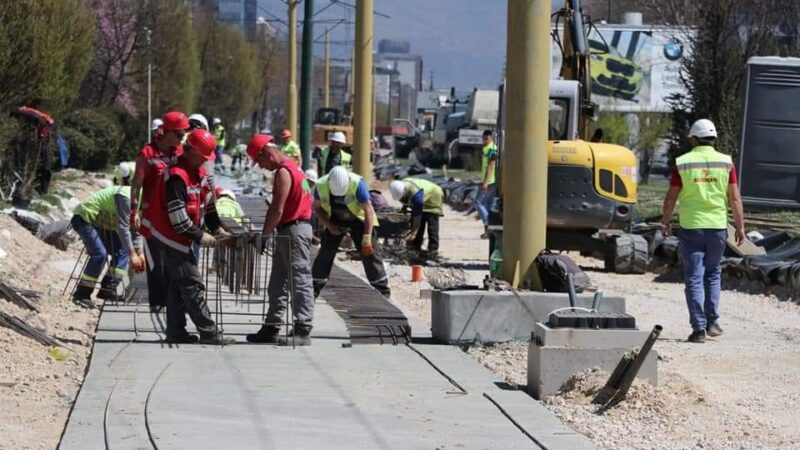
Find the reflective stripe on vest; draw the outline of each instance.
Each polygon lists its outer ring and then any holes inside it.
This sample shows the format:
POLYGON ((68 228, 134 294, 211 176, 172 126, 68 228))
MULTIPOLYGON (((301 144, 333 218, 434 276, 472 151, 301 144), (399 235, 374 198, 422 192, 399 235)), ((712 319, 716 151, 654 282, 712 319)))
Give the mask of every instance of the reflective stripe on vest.
POLYGON ((116 230, 117 219, 116 202, 115 198, 118 193, 130 199, 130 186, 112 186, 104 189, 97 192, 82 202, 75 209, 74 213, 79 216, 86 222, 98 228, 106 230, 116 230))
MULTIPOLYGON (((320 166, 319 170, 320 174, 327 174, 326 170, 328 158, 330 154, 331 150, 330 146, 326 146, 321 149, 320 154, 320 166)), ((351 166, 351 155, 343 150, 340 150, 340 165, 348 169, 349 170, 351 166)))
POLYGON ((680 204, 679 215, 681 228, 689 229, 726 229, 728 224, 728 190, 730 170, 733 167, 731 157, 716 151, 711 146, 700 146, 676 159, 676 168, 682 180, 682 185, 679 198, 680 204))
MULTIPOLYGON (((201 166, 195 174, 190 174, 189 170, 179 164, 171 167, 163 174, 164 182, 171 176, 176 176, 182 179, 186 187, 187 193, 187 198, 185 206, 187 214, 194 225, 202 226, 202 219, 204 212, 207 195, 207 185, 204 171, 201 166)), ((166 200, 166 195, 162 195, 163 205, 158 206, 158 214, 151 219, 142 221, 156 239, 168 246, 184 253, 190 251, 192 242, 191 238, 176 232, 173 228, 169 217, 168 206, 166 200)))
POLYGON ((443 191, 439 186, 429 181, 420 179, 409 178, 409 179, 402 180, 412 185, 413 189, 412 198, 421 188, 423 192, 424 203, 423 207, 423 212, 432 214, 443 215, 442 207, 443 201, 443 191))
MULTIPOLYGON (((357 200, 356 195, 358 185, 362 178, 358 174, 349 173, 350 181, 347 192, 345 194, 345 199, 348 209, 359 221, 364 222, 366 217, 365 213, 361 206, 357 200)), ((332 217, 332 208, 330 200, 330 193, 328 176, 326 175, 319 179, 316 185, 316 188, 319 195, 320 205, 329 217, 332 217)), ((373 218, 374 226, 379 226, 377 216, 373 211, 373 218)))

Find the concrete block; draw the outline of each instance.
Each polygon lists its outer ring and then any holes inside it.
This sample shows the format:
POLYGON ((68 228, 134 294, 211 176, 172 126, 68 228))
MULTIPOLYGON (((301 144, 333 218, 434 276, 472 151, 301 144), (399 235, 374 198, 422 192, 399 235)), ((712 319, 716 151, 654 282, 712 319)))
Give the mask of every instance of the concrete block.
POLYGON ((584 348, 625 348, 630 349, 643 344, 649 335, 650 331, 634 329, 605 329, 601 330, 569 328, 550 328, 543 323, 536 323, 532 337, 540 346, 551 347, 584 348))
MULTIPOLYGON (((434 291, 431 299, 432 311, 432 335, 437 341, 450 344, 469 343, 474 342, 478 336, 483 343, 490 343, 514 340, 529 340, 537 322, 546 322, 548 316, 553 310, 570 306, 567 294, 557 293, 523 292, 518 294, 519 298, 513 293, 492 291, 467 290, 463 291, 434 291)), ((609 296, 604 298, 598 309, 602 312, 620 313, 625 312, 625 298, 609 296)), ((594 294, 578 294, 576 306, 590 308, 594 294)))

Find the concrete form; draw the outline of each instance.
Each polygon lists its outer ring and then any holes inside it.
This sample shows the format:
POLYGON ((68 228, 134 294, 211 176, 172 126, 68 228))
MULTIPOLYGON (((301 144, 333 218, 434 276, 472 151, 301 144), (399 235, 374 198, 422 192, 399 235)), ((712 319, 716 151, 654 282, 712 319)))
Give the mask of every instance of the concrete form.
MULTIPOLYGON (((540 399, 556 393, 571 376, 581 371, 595 367, 611 373, 619 362, 625 352, 642 345, 649 335, 650 331, 613 329, 596 330, 563 328, 559 329, 552 329, 541 323, 537 323, 532 340, 529 345, 528 358, 528 390, 535 398, 540 399)), ((648 355, 636 376, 654 385, 657 385, 657 354, 653 349, 648 355)))
MULTIPOLYGON (((474 291, 434 291, 432 297, 432 336, 439 342, 450 344, 471 343, 477 340, 484 343, 491 343, 515 340, 529 340, 537 322, 546 322, 551 311, 570 306, 567 294, 556 293, 524 292, 520 293, 472 290, 474 291)), ((625 313, 625 299, 621 297, 605 297, 600 305, 599 312, 625 313)), ((593 294, 578 294, 576 306, 590 309, 593 299, 593 294)))

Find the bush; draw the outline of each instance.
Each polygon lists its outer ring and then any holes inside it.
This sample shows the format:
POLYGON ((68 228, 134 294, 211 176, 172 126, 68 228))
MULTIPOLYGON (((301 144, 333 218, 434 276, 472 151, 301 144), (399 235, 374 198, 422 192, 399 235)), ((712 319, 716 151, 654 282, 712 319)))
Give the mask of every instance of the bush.
POLYGON ((63 122, 62 131, 70 146, 70 166, 85 170, 100 170, 106 168, 114 160, 123 138, 123 132, 116 119, 101 111, 86 109, 81 109, 73 112, 64 118, 63 122))
POLYGON ((110 161, 110 152, 106 151, 102 151, 98 152, 95 147, 95 143, 88 137, 79 131, 69 127, 62 126, 60 130, 64 138, 68 142, 70 157, 69 166, 85 170, 98 170, 106 167, 110 161))

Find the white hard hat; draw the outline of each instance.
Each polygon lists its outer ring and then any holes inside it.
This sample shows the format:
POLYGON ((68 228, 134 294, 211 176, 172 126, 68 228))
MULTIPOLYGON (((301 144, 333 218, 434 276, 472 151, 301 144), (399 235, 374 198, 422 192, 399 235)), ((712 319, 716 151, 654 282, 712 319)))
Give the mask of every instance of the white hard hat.
POLYGON ((118 167, 118 172, 120 176, 120 177, 125 178, 130 177, 132 171, 130 163, 126 162, 121 162, 118 167))
POLYGON ((339 131, 338 131, 331 133, 329 139, 332 142, 337 142, 339 143, 346 144, 346 138, 343 132, 339 131))
POLYGON ((391 195, 394 200, 400 200, 404 196, 406 188, 406 184, 402 181, 396 180, 391 182, 390 187, 390 191, 391 195))
POLYGON ((236 196, 234 192, 228 189, 224 189, 220 191, 219 196, 227 196, 234 200, 235 201, 236 200, 236 196))
POLYGON ((348 171, 343 166, 335 166, 328 175, 329 181, 330 193, 335 196, 344 196, 348 190, 350 179, 348 171))
POLYGON ((216 117, 214 117, 212 123, 216 125, 217 124, 221 124, 222 122, 220 118, 216 117))
POLYGON ((318 174, 316 170, 312 169, 308 169, 303 173, 305 174, 305 178, 315 183, 318 179, 318 174))
POLYGON ((693 123, 689 133, 689 137, 695 137, 700 139, 707 138, 717 138, 717 131, 714 123, 707 119, 700 119, 693 123))
POLYGON ((208 122, 204 115, 196 113, 189 116, 188 119, 190 123, 194 121, 198 122, 202 124, 204 129, 208 131, 209 127, 208 122))
POLYGON ((153 120, 151 124, 151 130, 154 131, 160 128, 163 124, 163 123, 162 119, 158 118, 157 118, 153 120))

